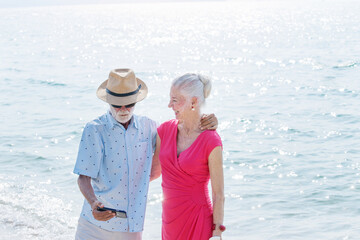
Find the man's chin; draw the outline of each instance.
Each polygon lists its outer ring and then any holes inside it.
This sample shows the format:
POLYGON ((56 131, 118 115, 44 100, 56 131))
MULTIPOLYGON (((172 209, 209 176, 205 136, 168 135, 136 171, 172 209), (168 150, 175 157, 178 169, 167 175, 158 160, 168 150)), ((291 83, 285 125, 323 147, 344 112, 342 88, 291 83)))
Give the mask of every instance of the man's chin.
POLYGON ((120 123, 124 124, 128 122, 129 120, 130 122, 131 117, 127 116, 125 117, 117 117, 116 120, 120 123))

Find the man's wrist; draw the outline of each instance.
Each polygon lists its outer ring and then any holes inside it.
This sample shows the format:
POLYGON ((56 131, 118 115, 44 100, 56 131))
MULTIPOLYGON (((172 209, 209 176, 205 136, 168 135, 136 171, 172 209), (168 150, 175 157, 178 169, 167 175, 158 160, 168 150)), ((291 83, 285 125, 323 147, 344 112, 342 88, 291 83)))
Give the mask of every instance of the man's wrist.
POLYGON ((97 198, 93 198, 95 199, 90 199, 88 202, 93 209, 93 205, 96 204, 96 206, 98 201, 97 198))

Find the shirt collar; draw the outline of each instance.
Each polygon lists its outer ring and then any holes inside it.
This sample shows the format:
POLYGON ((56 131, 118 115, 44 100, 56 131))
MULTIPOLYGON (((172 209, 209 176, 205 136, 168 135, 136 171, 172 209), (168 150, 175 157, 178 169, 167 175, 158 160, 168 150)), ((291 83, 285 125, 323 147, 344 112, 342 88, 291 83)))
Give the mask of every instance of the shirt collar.
MULTIPOLYGON (((116 121, 116 119, 112 116, 110 111, 108 111, 106 115, 107 124, 108 123, 110 128, 115 128, 113 127, 117 126, 125 130, 124 126, 120 123, 116 121)), ((138 129, 138 120, 137 116, 133 114, 132 118, 131 119, 129 124, 128 129, 132 127, 136 127, 134 128, 138 129)))

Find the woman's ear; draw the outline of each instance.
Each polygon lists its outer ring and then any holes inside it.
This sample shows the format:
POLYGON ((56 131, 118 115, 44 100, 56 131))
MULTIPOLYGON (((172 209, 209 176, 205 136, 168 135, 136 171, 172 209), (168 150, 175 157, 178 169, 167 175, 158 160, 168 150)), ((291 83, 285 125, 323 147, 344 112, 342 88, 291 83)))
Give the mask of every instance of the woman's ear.
POLYGON ((197 108, 198 106, 198 101, 197 97, 192 97, 191 102, 192 107, 197 108))

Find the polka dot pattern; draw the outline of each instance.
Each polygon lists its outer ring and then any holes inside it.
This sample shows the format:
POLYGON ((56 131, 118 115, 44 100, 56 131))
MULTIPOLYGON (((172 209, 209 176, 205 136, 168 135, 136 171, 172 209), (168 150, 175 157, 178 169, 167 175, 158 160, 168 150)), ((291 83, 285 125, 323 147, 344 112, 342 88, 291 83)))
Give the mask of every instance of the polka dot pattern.
POLYGON ((98 198, 105 206, 127 211, 128 219, 118 218, 114 218, 106 222, 97 221, 93 218, 90 206, 85 199, 81 216, 87 220, 104 229, 110 231, 138 232, 143 230, 145 211, 153 151, 155 150, 157 124, 149 118, 134 115, 127 130, 113 118, 109 112, 86 124, 79 147, 78 155, 74 170, 74 173, 92 177, 92 184, 95 194, 98 198))

